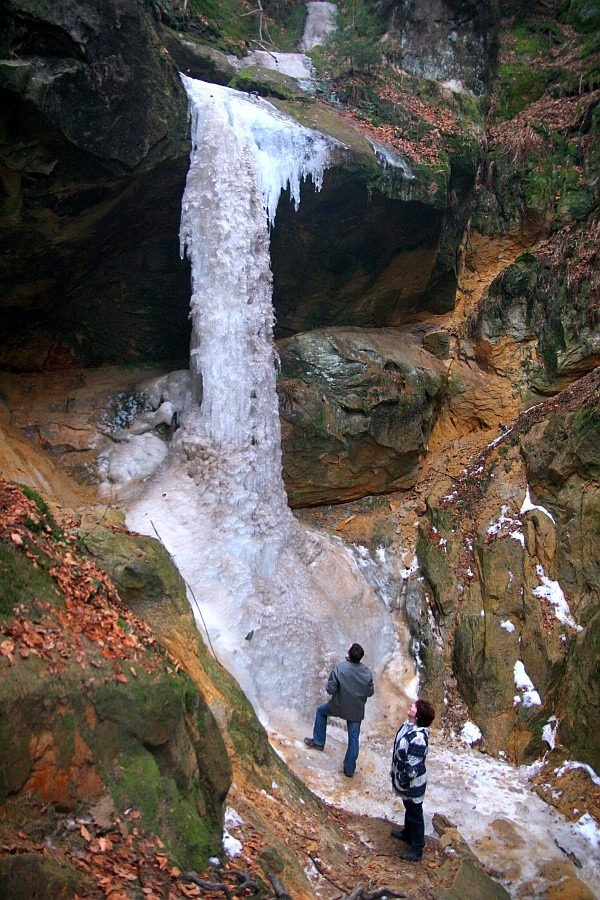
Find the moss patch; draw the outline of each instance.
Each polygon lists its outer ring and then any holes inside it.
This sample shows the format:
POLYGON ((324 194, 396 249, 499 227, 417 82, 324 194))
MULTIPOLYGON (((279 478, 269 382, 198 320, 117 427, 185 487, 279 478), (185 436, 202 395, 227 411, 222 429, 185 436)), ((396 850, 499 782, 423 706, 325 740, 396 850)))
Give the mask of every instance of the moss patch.
POLYGON ((34 561, 6 545, 0 543, 0 616, 10 616, 15 607, 34 598, 40 599, 51 604, 55 604, 59 601, 60 597, 53 578, 39 567, 35 565, 34 561))

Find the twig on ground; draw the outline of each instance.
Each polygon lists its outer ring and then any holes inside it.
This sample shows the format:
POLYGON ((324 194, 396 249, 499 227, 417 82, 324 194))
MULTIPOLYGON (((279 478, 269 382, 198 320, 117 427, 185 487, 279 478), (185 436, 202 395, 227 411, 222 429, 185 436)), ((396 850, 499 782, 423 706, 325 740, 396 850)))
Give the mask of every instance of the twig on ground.
POLYGON ((338 883, 331 878, 325 870, 325 868, 319 859, 314 855, 309 853, 308 855, 318 872, 323 877, 339 890, 343 892, 345 889, 338 883))
POLYGON ((280 900, 292 900, 291 895, 286 892, 280 880, 276 875, 272 873, 267 871, 267 876, 272 886, 276 896, 280 900))

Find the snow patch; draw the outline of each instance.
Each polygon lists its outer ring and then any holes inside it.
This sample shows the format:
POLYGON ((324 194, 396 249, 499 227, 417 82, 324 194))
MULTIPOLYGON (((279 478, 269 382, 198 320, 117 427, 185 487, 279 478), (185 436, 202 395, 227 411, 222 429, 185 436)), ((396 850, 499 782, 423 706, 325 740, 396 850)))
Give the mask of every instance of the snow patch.
POLYGON ((549 746, 552 751, 555 748, 558 729, 559 725, 559 719, 555 716, 551 716, 547 723, 542 730, 542 738, 549 746))
POLYGON ((533 504, 530 497, 530 489, 527 485, 525 498, 521 507, 520 512, 521 515, 531 510, 536 510, 540 511, 544 514, 555 524, 555 520, 551 513, 545 508, 539 505, 533 504))
POLYGON ((529 677, 521 660, 514 663, 514 682, 517 689, 522 692, 520 697, 518 694, 514 699, 517 704, 522 702, 524 707, 543 705, 540 696, 533 683, 529 677))
POLYGON ((473 745, 482 739, 482 733, 476 724, 468 720, 464 725, 461 731, 461 739, 465 744, 473 745))
POLYGON ((562 623, 569 626, 577 631, 581 631, 583 627, 576 623, 572 616, 564 594, 558 582, 552 580, 546 577, 543 567, 539 563, 536 567, 536 571, 541 583, 540 587, 533 589, 533 595, 538 598, 542 598, 548 601, 550 605, 554 607, 556 618, 562 623))

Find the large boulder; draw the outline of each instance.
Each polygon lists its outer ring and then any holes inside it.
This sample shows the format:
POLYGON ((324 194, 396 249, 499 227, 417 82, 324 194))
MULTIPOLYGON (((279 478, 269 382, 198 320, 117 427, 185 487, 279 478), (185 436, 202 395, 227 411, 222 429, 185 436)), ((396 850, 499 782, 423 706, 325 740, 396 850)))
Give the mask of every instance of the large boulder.
POLYGON ((445 363, 422 348, 422 341, 407 332, 391 329, 333 329, 306 333, 280 343, 281 372, 278 384, 282 422, 283 472, 291 505, 302 506, 341 501, 409 486, 413 483, 443 396, 446 373, 445 363))

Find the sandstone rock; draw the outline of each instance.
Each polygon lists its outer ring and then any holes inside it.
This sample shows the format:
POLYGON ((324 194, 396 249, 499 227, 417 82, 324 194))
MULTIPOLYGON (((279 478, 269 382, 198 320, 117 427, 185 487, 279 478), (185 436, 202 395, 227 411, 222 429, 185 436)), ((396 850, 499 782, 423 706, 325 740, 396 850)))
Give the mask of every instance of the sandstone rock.
POLYGON ((408 486, 414 481, 441 398, 445 372, 443 364, 416 345, 408 334, 393 330, 336 329, 305 334, 280 343, 281 373, 278 384, 283 430, 283 471, 290 502, 297 506, 344 500, 408 486))
MULTIPOLYGON (((231 767, 221 734, 210 709, 188 675, 168 665, 155 640, 145 642, 139 620, 125 623, 126 607, 120 605, 122 619, 107 603, 106 588, 100 577, 69 580, 69 576, 55 580, 50 572, 60 569, 67 557, 71 566, 89 566, 76 549, 65 552, 40 505, 41 527, 48 537, 28 556, 0 542, 2 561, 2 597, 11 597, 1 607, 4 622, 14 620, 14 605, 19 605, 14 657, 6 663, 0 683, 0 802, 16 810, 34 801, 74 816, 86 809, 112 808, 122 815, 126 809, 137 807, 141 827, 158 835, 182 865, 205 866, 210 847, 221 838, 223 803, 231 782, 231 767), (77 622, 72 633, 68 622, 77 622)), ((25 529, 34 527, 34 501, 5 489, 3 508, 17 495, 15 520, 25 529)), ((52 871, 39 875, 52 881, 52 871)), ((182 589, 179 602, 187 603, 182 589)))
POLYGON ((438 331, 431 331, 425 334, 423 340, 423 348, 439 359, 447 359, 450 354, 450 336, 448 332, 443 329, 438 331))
MULTIPOLYGON (((598 765, 597 749, 590 738, 597 726, 594 717, 599 702, 592 672, 598 652, 597 572, 597 536, 592 525, 598 507, 598 405, 597 376, 589 376, 585 387, 572 390, 570 405, 562 412, 550 401, 533 424, 526 412, 521 430, 484 451, 478 464, 455 481, 452 493, 444 480, 428 497, 427 522, 421 522, 417 548, 418 558, 431 588, 430 604, 441 632, 439 645, 446 648, 446 663, 451 665, 462 693, 492 752, 502 750, 516 761, 542 752, 542 731, 552 714, 561 720, 559 739, 567 741, 577 755, 593 766, 598 765), (523 702, 523 692, 516 689, 514 665, 520 661, 539 695, 523 702), (526 490, 535 499, 520 513, 526 490)), ((431 675, 439 681, 437 665, 431 675)))
POLYGON ((469 860, 463 859, 458 871, 450 888, 439 891, 436 896, 436 900, 464 900, 468 898, 472 900, 508 900, 510 895, 501 885, 491 879, 484 871, 469 860))

